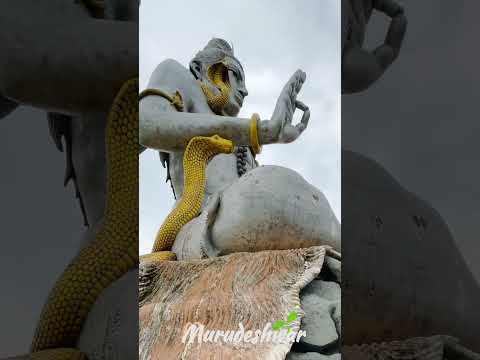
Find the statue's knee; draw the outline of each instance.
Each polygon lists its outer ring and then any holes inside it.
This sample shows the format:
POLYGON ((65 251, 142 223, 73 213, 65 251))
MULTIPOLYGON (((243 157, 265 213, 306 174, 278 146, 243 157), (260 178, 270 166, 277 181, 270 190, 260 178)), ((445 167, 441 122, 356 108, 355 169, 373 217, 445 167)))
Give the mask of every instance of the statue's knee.
POLYGON ((232 206, 238 205, 241 214, 248 216, 251 212, 260 221, 264 221, 271 218, 277 218, 285 223, 289 220, 288 211, 289 204, 300 200, 296 192, 310 186, 297 172, 280 166, 261 166, 249 172, 227 191, 224 194, 222 203, 227 203, 232 199, 232 206))
POLYGON ((325 196, 293 170, 277 166, 263 166, 255 169, 246 174, 222 193, 221 204, 211 233, 214 245, 223 253, 238 251, 257 251, 267 249, 282 249, 313 246, 322 244, 324 240, 329 245, 334 242, 336 229, 338 222, 325 196))

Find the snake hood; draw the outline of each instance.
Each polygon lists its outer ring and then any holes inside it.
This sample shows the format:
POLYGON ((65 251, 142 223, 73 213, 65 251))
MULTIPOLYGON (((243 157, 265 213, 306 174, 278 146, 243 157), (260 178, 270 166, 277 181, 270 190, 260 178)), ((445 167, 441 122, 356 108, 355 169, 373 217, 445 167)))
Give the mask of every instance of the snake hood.
POLYGON ((225 40, 214 38, 206 45, 204 49, 197 53, 190 63, 190 70, 194 77, 198 80, 203 91, 210 109, 215 113, 219 115, 236 116, 242 105, 243 99, 248 93, 245 88, 244 81, 245 76, 243 68, 239 60, 234 56, 233 49, 225 40))
POLYGON ((199 214, 205 194, 206 178, 206 167, 208 162, 216 155, 222 153, 231 153, 233 150, 233 142, 216 135, 209 137, 200 136, 192 138, 189 142, 185 151, 183 160, 184 174, 184 191, 181 199, 170 214, 167 217, 157 235, 153 249, 154 253, 158 252, 169 251, 173 244, 178 233, 183 226, 199 214))

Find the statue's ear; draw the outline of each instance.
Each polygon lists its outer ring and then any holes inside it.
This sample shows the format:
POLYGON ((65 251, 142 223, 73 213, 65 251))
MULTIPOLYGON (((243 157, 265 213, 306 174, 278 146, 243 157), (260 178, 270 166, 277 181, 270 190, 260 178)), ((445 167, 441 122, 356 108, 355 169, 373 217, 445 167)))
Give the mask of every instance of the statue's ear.
POLYGON ((190 63, 190 69, 196 79, 201 80, 202 80, 202 65, 200 61, 196 60, 192 60, 190 63))

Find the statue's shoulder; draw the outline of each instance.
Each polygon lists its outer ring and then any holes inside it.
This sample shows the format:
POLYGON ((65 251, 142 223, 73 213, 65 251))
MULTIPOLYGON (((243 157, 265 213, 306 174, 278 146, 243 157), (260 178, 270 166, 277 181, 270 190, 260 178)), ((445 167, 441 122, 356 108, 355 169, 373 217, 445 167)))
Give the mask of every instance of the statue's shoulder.
POLYGON ((149 87, 162 88, 167 90, 180 90, 177 88, 183 88, 195 85, 195 79, 189 70, 184 66, 177 61, 173 59, 166 59, 159 64, 155 69, 152 74, 149 81, 149 87), (169 89, 165 89, 166 88, 171 88, 169 89))
POLYGON ((156 67, 151 76, 147 87, 150 88, 161 90, 170 94, 174 94, 178 91, 181 95, 184 102, 189 109, 193 103, 198 103, 198 99, 203 99, 203 94, 195 78, 189 69, 174 59, 167 59, 163 61, 156 67))
POLYGON ((178 76, 194 78, 193 77, 189 70, 183 65, 176 60, 172 59, 166 59, 157 65, 155 69, 152 74, 152 78, 162 77, 174 74, 178 76))

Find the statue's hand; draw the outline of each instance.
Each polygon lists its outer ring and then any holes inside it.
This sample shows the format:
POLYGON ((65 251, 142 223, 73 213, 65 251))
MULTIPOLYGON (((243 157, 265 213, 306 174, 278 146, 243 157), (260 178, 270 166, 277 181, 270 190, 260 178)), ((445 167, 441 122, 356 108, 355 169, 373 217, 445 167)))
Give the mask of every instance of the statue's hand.
POLYGON ((303 103, 296 98, 301 89, 307 75, 301 70, 297 70, 286 84, 283 89, 277 101, 276 106, 270 121, 267 122, 270 134, 273 138, 273 142, 288 143, 296 140, 307 127, 310 116, 309 108, 303 103), (298 124, 294 125, 292 123, 294 111, 298 108, 304 112, 301 120, 298 124))
POLYGON ((345 16, 342 22, 342 93, 354 93, 362 91, 368 88, 380 78, 388 68, 397 58, 401 49, 407 26, 407 20, 404 14, 403 7, 394 0, 377 0, 373 2, 367 3, 361 0, 346 0, 342 4, 343 8, 341 14, 345 16), (363 48, 363 44, 368 22, 374 10, 383 13, 391 19, 387 34, 384 43, 372 51, 363 48))

